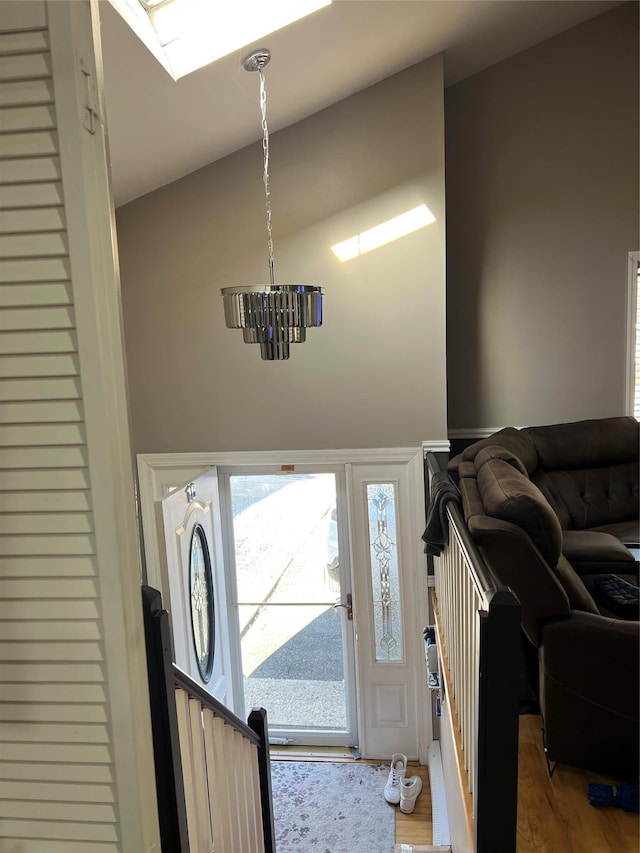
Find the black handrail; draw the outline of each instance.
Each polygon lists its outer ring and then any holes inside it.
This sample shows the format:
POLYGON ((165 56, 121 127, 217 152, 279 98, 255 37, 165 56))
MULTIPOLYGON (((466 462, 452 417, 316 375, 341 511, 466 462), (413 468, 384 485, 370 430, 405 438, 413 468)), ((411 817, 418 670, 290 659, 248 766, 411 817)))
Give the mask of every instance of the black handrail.
POLYGON ((258 737, 264 748, 258 754, 258 766, 260 787, 263 833, 265 853, 276 853, 275 825, 273 807, 272 785, 270 767, 268 745, 268 732, 267 713, 264 708, 253 708, 248 719, 248 724, 258 737))
POLYGON ((262 745, 259 736, 227 707, 205 690, 186 673, 173 662, 172 666, 175 685, 181 687, 191 696, 199 701, 203 707, 212 711, 214 715, 221 718, 258 747, 262 745))

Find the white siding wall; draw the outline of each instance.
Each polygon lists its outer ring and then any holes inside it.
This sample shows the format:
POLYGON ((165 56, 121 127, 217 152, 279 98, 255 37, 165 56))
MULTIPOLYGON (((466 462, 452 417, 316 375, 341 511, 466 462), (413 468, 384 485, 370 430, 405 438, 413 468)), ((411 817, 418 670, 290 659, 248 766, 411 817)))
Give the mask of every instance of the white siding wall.
POLYGON ((93 511, 94 498, 85 418, 82 369, 73 290, 91 283, 72 280, 50 51, 46 3, 7 3, 0 5, 0 850, 27 853, 141 853, 148 845, 127 843, 121 820, 123 794, 117 770, 119 731, 115 717, 127 717, 126 706, 114 710, 113 685, 109 685, 108 623, 93 511))

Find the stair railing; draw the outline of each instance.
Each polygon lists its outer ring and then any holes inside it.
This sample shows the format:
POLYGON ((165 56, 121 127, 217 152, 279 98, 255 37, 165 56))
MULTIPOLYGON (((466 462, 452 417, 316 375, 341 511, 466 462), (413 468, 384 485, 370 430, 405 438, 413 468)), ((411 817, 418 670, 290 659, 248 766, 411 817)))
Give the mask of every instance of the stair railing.
POLYGON ((172 659, 168 612, 163 609, 160 593, 149 587, 143 587, 143 599, 159 820, 162 849, 176 853, 250 853, 275 853, 275 841, 266 711, 260 708, 252 711, 246 724, 175 665, 172 659))
MULTIPOLYGON (((484 561, 469 532, 460 506, 453 499, 445 505, 449 539, 440 556, 434 557, 435 588, 432 602, 435 618, 443 684, 442 703, 456 749, 457 775, 471 849, 476 853, 510 853, 516 849, 518 761, 518 702, 520 631, 520 604, 508 588, 497 588, 484 561)), ((429 482, 441 469, 438 459, 430 452, 425 455, 429 482)))

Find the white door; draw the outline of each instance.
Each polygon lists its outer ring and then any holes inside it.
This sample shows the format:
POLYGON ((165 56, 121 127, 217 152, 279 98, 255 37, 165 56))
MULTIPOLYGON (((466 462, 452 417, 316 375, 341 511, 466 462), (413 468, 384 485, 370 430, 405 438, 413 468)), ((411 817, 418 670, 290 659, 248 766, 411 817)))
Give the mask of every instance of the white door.
POLYGON ((163 565, 163 603, 170 616, 175 664, 227 707, 233 707, 228 637, 226 594, 223 562, 221 556, 221 541, 217 473, 212 469, 174 491, 156 505, 160 539, 165 549, 160 548, 163 565))

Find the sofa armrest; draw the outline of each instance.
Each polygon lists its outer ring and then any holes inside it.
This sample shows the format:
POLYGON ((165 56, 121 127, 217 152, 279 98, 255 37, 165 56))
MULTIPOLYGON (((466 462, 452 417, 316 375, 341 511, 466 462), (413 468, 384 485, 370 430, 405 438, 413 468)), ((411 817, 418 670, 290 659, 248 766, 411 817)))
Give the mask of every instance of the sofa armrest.
POLYGON ((638 772, 639 664, 640 623, 572 611, 568 618, 550 621, 542 627, 542 640, 539 653, 540 671, 540 704, 545 727, 547 749, 550 759, 628 780, 634 778, 638 772))
POLYGON ((636 621, 622 620, 572 610, 567 618, 546 623, 541 630, 541 656, 546 674, 565 685, 575 693, 603 706, 615 707, 619 714, 638 722, 639 704, 640 623, 636 621))
POLYGON ((560 582, 533 544, 529 536, 518 526, 510 522, 483 515, 468 518, 468 528, 497 584, 511 588, 521 604, 521 619, 522 627, 529 640, 537 647, 540 642, 539 625, 550 618, 568 616, 570 609, 569 599, 560 582))

